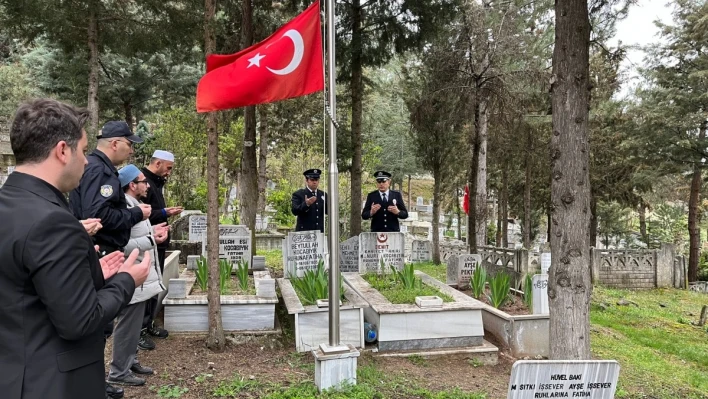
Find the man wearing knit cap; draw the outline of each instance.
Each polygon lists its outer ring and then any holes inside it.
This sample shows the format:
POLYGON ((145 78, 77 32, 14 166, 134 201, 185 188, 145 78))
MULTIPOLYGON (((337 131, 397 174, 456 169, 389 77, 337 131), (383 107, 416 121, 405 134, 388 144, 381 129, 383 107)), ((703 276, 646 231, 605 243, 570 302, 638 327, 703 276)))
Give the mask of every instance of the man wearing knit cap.
MULTIPOLYGON (((165 184, 173 169, 175 159, 173 154, 167 151, 161 150, 155 150, 148 166, 141 169, 150 187, 143 202, 152 206, 152 210, 149 219, 153 226, 163 223, 167 223, 170 216, 178 215, 183 211, 183 207, 166 207, 163 191, 165 184)), ((150 335, 157 338, 166 338, 168 335, 168 331, 154 324, 158 302, 157 295, 147 302, 143 326, 143 331, 140 346, 141 349, 152 349, 156 346, 147 335, 150 335)), ((156 247, 161 271, 164 271, 165 254, 170 242, 169 235, 167 239, 156 247)))
MULTIPOLYGON (((166 240, 168 228, 163 224, 152 226, 148 220, 144 220, 132 227, 129 241, 125 248, 125 254, 136 248, 142 253, 149 253, 151 257, 149 274, 144 283, 136 289, 128 305, 119 314, 116 319, 116 324, 113 335, 112 358, 107 382, 118 385, 135 386, 145 385, 146 380, 136 374, 148 375, 154 373, 152 369, 141 365, 137 360, 136 352, 143 320, 145 303, 155 295, 159 294, 165 290, 162 281, 162 276, 156 260, 157 244, 166 240)), ((144 175, 136 166, 130 164, 118 170, 121 190, 124 193, 128 209, 139 207, 141 199, 145 197, 150 187, 144 175)))

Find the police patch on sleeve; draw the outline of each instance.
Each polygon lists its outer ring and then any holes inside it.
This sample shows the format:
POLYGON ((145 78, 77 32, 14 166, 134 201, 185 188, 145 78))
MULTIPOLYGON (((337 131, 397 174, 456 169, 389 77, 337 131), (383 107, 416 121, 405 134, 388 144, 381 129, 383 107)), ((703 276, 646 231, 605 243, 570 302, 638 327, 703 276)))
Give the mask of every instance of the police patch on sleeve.
POLYGON ((113 187, 110 185, 102 185, 100 189, 100 193, 103 197, 107 198, 111 196, 113 193, 113 187))

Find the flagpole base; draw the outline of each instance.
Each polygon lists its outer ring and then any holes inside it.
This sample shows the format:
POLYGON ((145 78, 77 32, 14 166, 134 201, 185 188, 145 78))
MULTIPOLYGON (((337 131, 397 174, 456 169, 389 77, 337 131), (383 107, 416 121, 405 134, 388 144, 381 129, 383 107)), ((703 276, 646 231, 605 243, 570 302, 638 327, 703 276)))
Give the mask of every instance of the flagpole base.
POLYGON ((322 343, 319 348, 312 351, 315 361, 315 383, 320 392, 331 388, 340 389, 345 385, 356 385, 357 358, 360 356, 360 352, 352 345, 340 345, 333 347, 322 343))

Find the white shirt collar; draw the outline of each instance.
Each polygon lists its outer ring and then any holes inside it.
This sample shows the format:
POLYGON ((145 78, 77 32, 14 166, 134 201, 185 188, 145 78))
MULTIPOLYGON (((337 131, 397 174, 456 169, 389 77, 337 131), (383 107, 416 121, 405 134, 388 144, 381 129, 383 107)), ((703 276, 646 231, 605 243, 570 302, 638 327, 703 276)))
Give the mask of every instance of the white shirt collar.
POLYGON ((388 201, 388 199, 390 199, 389 191, 391 190, 387 190, 384 192, 379 191, 379 194, 382 199, 383 199, 383 195, 385 195, 388 201))

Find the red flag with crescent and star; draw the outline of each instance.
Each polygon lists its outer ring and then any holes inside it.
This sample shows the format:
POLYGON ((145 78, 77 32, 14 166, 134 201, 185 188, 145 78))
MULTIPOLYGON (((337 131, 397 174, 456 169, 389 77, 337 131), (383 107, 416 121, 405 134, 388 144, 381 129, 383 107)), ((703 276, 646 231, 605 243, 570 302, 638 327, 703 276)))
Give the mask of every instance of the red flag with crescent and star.
POLYGON ((323 90, 324 86, 321 31, 318 0, 302 13, 279 29, 271 36, 259 43, 234 54, 226 55, 208 55, 206 61, 206 73, 201 79, 197 88, 196 104, 198 112, 205 112, 228 109, 276 101, 306 95, 323 90))

